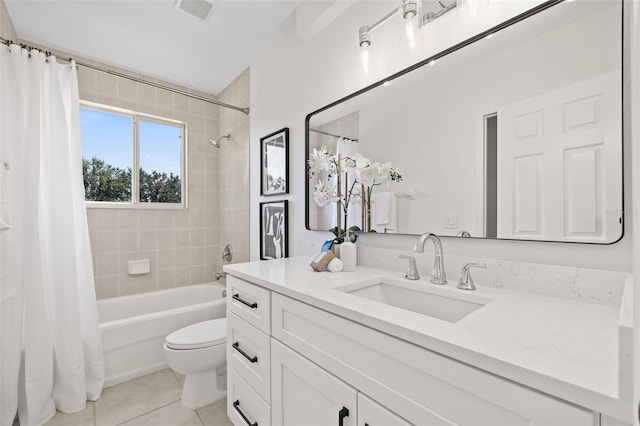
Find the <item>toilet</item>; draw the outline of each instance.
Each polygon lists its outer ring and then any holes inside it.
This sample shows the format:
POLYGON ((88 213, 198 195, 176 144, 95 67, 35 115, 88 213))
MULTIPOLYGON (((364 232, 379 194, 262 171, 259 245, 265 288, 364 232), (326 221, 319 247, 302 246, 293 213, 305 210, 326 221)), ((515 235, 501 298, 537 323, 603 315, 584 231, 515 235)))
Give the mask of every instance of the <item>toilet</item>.
POLYGON ((172 370, 185 375, 185 379, 182 394, 182 403, 186 408, 196 409, 208 405, 225 397, 226 393, 226 318, 220 318, 190 325, 173 332, 166 337, 164 347, 165 359, 172 370))

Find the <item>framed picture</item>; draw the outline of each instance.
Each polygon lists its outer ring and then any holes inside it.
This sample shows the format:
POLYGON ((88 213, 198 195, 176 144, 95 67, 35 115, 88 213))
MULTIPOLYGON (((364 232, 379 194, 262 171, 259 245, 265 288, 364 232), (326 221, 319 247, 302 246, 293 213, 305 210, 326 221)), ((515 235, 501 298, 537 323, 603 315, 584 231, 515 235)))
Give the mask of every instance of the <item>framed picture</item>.
POLYGON ((276 259, 288 257, 288 200, 260 203, 260 258, 264 260, 272 259, 276 259))
POLYGON ((289 128, 284 128, 262 138, 261 139, 261 195, 265 196, 289 193, 289 175, 288 160, 289 128))

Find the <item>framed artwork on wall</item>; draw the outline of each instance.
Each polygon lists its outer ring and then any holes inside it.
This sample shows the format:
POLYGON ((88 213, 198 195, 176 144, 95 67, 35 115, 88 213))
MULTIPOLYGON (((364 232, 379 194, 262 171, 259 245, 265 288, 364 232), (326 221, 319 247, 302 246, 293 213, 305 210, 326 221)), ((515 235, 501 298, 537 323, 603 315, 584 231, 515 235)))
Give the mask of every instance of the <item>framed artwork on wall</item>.
POLYGON ((260 259, 264 260, 284 258, 288 256, 288 200, 260 203, 260 259))
POLYGON ((266 196, 289 193, 289 173, 288 160, 289 128, 283 128, 260 139, 261 143, 261 195, 266 196))

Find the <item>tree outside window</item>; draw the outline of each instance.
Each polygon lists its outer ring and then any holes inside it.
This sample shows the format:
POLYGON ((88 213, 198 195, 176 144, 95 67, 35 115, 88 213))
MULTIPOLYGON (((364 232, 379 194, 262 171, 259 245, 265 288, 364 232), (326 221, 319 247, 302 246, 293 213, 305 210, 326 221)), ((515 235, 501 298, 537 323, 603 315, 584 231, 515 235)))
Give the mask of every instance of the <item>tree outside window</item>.
POLYGON ((133 113, 93 104, 82 104, 80 111, 83 153, 83 171, 86 201, 101 205, 105 203, 124 206, 165 205, 183 205, 184 179, 185 125, 175 121, 133 113))

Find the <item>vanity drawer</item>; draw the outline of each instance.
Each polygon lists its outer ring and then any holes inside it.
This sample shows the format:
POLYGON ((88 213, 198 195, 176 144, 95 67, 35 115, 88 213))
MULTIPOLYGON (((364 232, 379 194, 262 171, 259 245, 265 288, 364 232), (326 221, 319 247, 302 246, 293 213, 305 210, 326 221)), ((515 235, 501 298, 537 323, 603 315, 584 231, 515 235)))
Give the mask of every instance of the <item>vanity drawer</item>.
POLYGON ((233 368, 228 368, 228 374, 227 397, 227 415, 231 420, 235 426, 245 426, 253 424, 260 426, 271 426, 271 412, 270 407, 240 376, 233 368))
POLYGON ((322 310, 274 293, 272 300, 272 333, 274 337, 414 424, 494 425, 498 424, 521 425, 552 425, 591 426, 594 420, 593 413, 582 408, 476 368, 322 310), (426 418, 438 418, 438 422, 425 421, 426 418))
POLYGON ((270 402, 270 366, 271 362, 270 349, 270 337, 249 324, 231 312, 227 310, 227 355, 228 365, 232 368, 266 401, 270 402))
MULTIPOLYGON (((361 393, 358 393, 358 398, 357 403, 358 407, 357 426, 374 426, 378 425, 391 426, 411 426, 411 424, 361 393)), ((430 419, 434 424, 433 420, 438 420, 436 419, 430 419)))
POLYGON ((266 334, 270 334, 270 291, 232 276, 227 276, 227 293, 228 291, 227 304, 228 310, 234 313, 246 321, 266 334))

